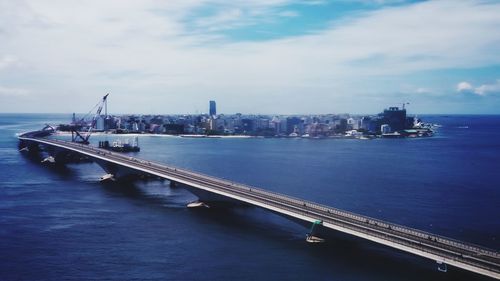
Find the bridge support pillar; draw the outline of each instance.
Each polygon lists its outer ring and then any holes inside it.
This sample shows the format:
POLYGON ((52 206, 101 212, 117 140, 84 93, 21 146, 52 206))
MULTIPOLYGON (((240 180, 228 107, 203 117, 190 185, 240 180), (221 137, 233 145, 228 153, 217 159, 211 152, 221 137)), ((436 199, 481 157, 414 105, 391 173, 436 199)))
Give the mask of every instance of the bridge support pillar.
POLYGON ((178 186, 176 182, 174 181, 170 181, 170 187, 173 188, 177 187, 178 186))
POLYGON ((102 182, 111 181, 115 181, 115 178, 113 174, 107 173, 109 174, 106 174, 102 176, 101 175, 100 181, 102 182))
POLYGON ((41 162, 42 163, 49 163, 53 164, 57 162, 56 161, 54 157, 49 155, 49 156, 44 158, 41 162))
POLYGON ((207 204, 201 201, 196 201, 192 202, 188 204, 187 205, 188 208, 198 208, 202 207, 205 208, 209 208, 211 207, 207 204))
POLYGON ((107 174, 108 175, 112 175, 112 179, 113 178, 117 181, 135 179, 139 178, 144 174, 131 168, 126 167, 100 159, 96 159, 94 160, 107 174))

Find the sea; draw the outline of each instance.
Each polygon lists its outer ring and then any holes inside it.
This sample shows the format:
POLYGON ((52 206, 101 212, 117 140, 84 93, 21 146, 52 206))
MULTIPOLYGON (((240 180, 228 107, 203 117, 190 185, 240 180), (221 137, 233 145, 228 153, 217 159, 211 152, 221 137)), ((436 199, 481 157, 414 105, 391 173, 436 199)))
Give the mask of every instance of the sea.
MULTIPOLYGON (((345 235, 335 233, 322 244, 305 243, 307 228, 257 207, 239 206, 188 209, 185 205, 197 198, 182 188, 171 188, 168 181, 142 180, 104 184, 98 181, 105 172, 91 162, 56 167, 44 164, 19 152, 17 134, 52 124, 67 123, 72 116, 63 114, 0 114, 0 280, 343 280, 489 280, 482 276, 449 266, 446 273, 438 272, 436 262, 345 235)), ((434 137, 424 138, 359 140, 351 139, 221 138, 186 138, 171 136, 139 136, 140 151, 131 155, 259 187, 395 223, 500 250, 500 115, 430 115, 420 117, 426 122, 440 125, 434 137)), ((95 135, 91 141, 123 139, 128 137, 113 135, 103 136, 95 135)))

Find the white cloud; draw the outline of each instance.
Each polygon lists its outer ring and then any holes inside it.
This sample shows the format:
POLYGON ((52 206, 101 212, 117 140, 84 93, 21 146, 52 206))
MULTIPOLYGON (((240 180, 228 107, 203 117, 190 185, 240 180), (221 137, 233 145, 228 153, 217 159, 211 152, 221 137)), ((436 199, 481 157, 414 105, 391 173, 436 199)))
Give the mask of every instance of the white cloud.
POLYGON ((294 0, 278 0, 276 1, 215 1, 203 3, 199 3, 199 6, 208 5, 212 7, 217 7, 215 13, 207 15, 199 14, 198 19, 194 20, 194 25, 197 29, 197 33, 204 32, 211 32, 232 29, 249 26, 254 26, 260 23, 266 23, 275 21, 277 17, 286 17, 290 18, 299 16, 298 11, 286 10, 282 10, 282 8, 294 0))
POLYGON ((421 87, 418 88, 414 91, 419 94, 426 94, 433 93, 433 91, 427 88, 421 87))
POLYGON ((10 97, 24 97, 28 95, 30 93, 29 90, 24 89, 20 88, 15 88, 0 86, 0 97, 5 97, 3 98, 10 97))
POLYGON ((14 65, 18 62, 18 60, 15 56, 9 55, 3 55, 5 56, 0 56, 0 70, 2 70, 10 67, 14 65))
MULTIPOLYGON (((365 81, 378 80, 372 77, 385 77, 436 69, 469 68, 500 64, 500 56, 497 49, 500 44, 500 3, 468 1, 432 1, 410 5, 387 8, 356 15, 311 34, 257 42, 245 41, 232 41, 216 32, 243 24, 255 24, 259 21, 252 17, 275 17, 277 7, 285 8, 287 1, 232 1, 229 6, 226 1, 182 0, 158 1, 152 0, 90 1, 42 0, 10 1, 0 0, 0 59, 8 54, 22 62, 23 67, 8 72, 4 70, 0 79, 9 79, 9 85, 30 89, 30 94, 57 98, 71 92, 75 100, 85 100, 89 94, 98 95, 109 90, 116 96, 114 103, 116 110, 124 112, 193 112, 196 107, 205 108, 206 101, 212 98, 220 100, 219 105, 226 104, 227 111, 252 111, 257 108, 264 112, 315 110, 319 112, 342 111, 355 111, 361 106, 381 107, 373 104, 362 105, 357 98, 363 92, 365 97, 372 91, 365 81), (186 21, 196 9, 205 5, 221 5, 220 13, 193 21, 210 28, 215 34, 191 31, 186 21), (263 105, 264 100, 273 102, 263 105)), ((75 103, 73 111, 86 111, 86 103, 75 103)), ((4 102, 0 107, 0 111, 8 109, 10 105, 4 102)), ((47 106, 49 111, 58 109, 47 106)), ((384 92, 376 88, 376 94, 384 92)), ((383 83, 372 83, 378 87, 383 83)), ((490 91, 487 86, 482 91, 490 91)))
POLYGON ((463 82, 458 83, 456 88, 457 92, 472 92, 473 90, 473 88, 471 84, 465 81, 463 82))
POLYGON ((287 10, 277 13, 278 16, 285 17, 293 18, 294 17, 298 17, 300 14, 296 11, 290 10, 287 10))
POLYGON ((457 86, 457 91, 459 92, 468 93, 472 93, 480 96, 484 96, 492 94, 499 94, 500 92, 500 79, 495 82, 496 83, 490 84, 484 84, 480 86, 476 87, 475 87, 471 84, 467 82, 460 82, 457 86))
POLYGON ((243 14, 242 10, 237 8, 232 8, 230 9, 225 9, 214 15, 209 17, 205 17, 200 19, 196 21, 196 25, 205 29, 212 31, 233 28, 242 25, 242 21, 241 21, 243 14))
POLYGON ((424 95, 437 94, 439 94, 433 89, 428 87, 416 86, 412 84, 401 84, 398 92, 404 94, 408 95, 412 95, 416 94, 420 96, 424 95))
POLYGON ((301 1, 298 1, 296 2, 302 5, 307 5, 311 6, 324 5, 328 3, 326 0, 305 0, 301 1))
POLYGON ((500 92, 500 80, 497 80, 496 83, 490 84, 485 84, 475 88, 474 93, 483 96, 491 94, 499 94, 500 92))

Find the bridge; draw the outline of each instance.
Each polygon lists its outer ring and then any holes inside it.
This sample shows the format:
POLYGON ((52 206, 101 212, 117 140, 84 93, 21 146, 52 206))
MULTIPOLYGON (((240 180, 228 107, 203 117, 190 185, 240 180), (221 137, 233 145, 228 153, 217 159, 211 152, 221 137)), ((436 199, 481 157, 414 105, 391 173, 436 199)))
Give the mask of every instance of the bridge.
POLYGON ((201 199, 209 201, 225 200, 257 206, 312 226, 311 231, 318 225, 322 228, 334 230, 361 238, 406 252, 433 260, 437 262, 439 270, 446 271, 448 265, 494 278, 500 280, 500 253, 495 250, 399 225, 293 197, 230 181, 163 164, 131 157, 126 155, 101 149, 88 145, 61 140, 45 138, 45 134, 26 133, 18 137, 22 149, 31 150, 41 146, 51 153, 54 161, 59 161, 69 154, 76 154, 90 158, 98 164, 109 174, 117 178, 132 175, 148 175, 166 179, 173 183, 179 184, 187 188, 201 199))

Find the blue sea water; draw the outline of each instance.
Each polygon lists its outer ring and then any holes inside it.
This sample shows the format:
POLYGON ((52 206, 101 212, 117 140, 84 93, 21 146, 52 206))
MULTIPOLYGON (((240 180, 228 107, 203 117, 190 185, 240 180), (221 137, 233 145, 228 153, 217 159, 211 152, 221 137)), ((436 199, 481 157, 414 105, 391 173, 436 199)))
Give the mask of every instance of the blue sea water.
MULTIPOLYGON (((241 207, 195 210, 184 208, 195 197, 183 189, 170 188, 167 181, 140 181, 108 185, 99 183, 98 178, 104 173, 96 164, 74 164, 61 168, 48 167, 19 153, 17 147, 16 133, 40 128, 46 123, 56 124, 70 120, 70 115, 0 114, 0 280, 385 280, 488 280, 480 276, 450 267, 448 273, 437 272, 435 262, 339 234, 321 245, 310 245, 303 240, 306 229, 285 219, 256 208, 241 207)), ((442 124, 435 137, 414 139, 381 139, 368 141, 341 139, 194 139, 174 137, 140 137, 141 151, 135 156, 170 164, 256 186, 485 246, 499 250, 500 228, 500 116, 424 116, 424 121, 442 124)))

